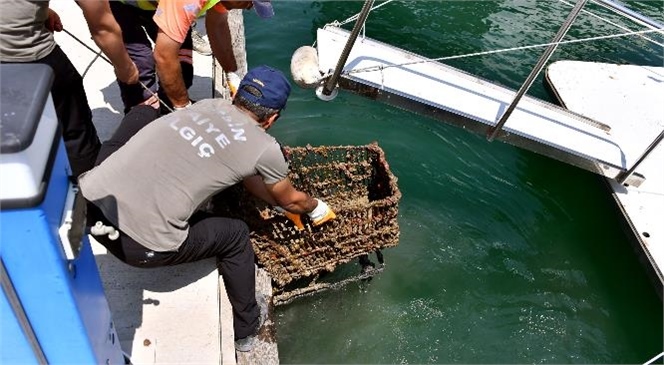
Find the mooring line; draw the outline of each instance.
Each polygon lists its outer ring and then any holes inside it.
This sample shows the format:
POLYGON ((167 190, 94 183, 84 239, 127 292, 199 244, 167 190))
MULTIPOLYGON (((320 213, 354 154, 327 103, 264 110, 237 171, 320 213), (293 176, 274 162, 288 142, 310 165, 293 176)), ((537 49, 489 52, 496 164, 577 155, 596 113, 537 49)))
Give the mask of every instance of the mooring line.
MULTIPOLYGON (((101 50, 98 52, 96 51, 66 29, 61 29, 67 34, 77 41, 82 45, 93 53, 98 57, 106 61, 109 65, 113 66, 113 63, 103 54, 101 50)), ((139 79, 138 83, 154 97, 156 98, 158 102, 171 112, 175 111, 172 108, 159 98, 159 96, 149 88, 142 82, 139 79)))

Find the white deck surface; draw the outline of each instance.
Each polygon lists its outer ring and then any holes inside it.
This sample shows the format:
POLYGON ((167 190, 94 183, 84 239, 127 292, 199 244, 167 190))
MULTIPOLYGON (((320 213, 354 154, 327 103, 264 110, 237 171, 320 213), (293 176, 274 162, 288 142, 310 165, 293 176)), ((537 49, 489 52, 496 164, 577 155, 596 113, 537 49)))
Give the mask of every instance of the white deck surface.
MULTIPOLYGON (((647 67, 571 61, 558 61, 548 67, 548 77, 560 98, 569 109, 610 125, 613 133, 622 135, 643 151, 656 136, 644 140, 637 131, 641 128, 653 126, 660 131, 664 130, 664 67, 647 67)), ((638 188, 630 186, 624 187, 613 180, 609 180, 615 198, 659 276, 660 280, 664 284, 662 273, 664 266, 664 141, 656 148, 640 166, 637 171, 645 176, 645 180, 638 188)))
MULTIPOLYGON (((501 87, 437 62, 427 62, 387 68, 380 71, 354 73, 350 75, 353 80, 368 85, 461 115, 488 126, 494 126, 515 96, 515 91, 501 87)), ((594 161, 603 162, 618 168, 627 169, 638 159, 644 148, 641 143, 634 145, 633 140, 651 140, 660 132, 651 126, 643 126, 637 130, 631 130, 629 135, 608 133, 584 120, 582 116, 575 116, 563 109, 531 97, 523 97, 503 128, 507 132, 550 146, 562 151, 594 161)), ((375 66, 401 65, 406 63, 427 60, 422 57, 370 39, 360 37, 356 42, 344 67, 344 71, 375 66)), ((317 44, 320 70, 325 73, 334 68, 346 43, 349 31, 334 27, 317 30, 317 44)), ((659 83, 660 91, 663 84, 659 83)))
POLYGON ((123 351, 129 355, 133 364, 220 364, 221 349, 218 288, 218 276, 214 260, 154 269, 141 269, 128 266, 106 251, 104 247, 95 242, 93 248, 116 329, 123 351))
MULTIPOLYGON (((226 292, 219 293, 219 276, 213 259, 169 268, 149 269, 132 268, 106 252, 102 246, 93 241, 93 247, 114 321, 123 349, 131 358, 133 364, 222 364, 221 338, 223 326, 227 338, 230 330, 232 343, 232 320, 228 312, 220 316, 220 302, 226 292)), ((96 127, 103 142, 110 137, 121 120, 123 107, 112 67, 63 31, 56 34, 56 40, 84 78, 84 84, 96 127)), ((80 10, 74 1, 52 1, 51 6, 61 17, 64 28, 94 49, 98 49, 92 41, 85 21, 80 10)), ((212 73, 212 58, 201 56, 194 52, 195 75, 194 84, 190 90, 191 97, 198 100, 211 97, 213 88, 212 73)), ((230 353, 223 357, 224 364, 235 364, 234 350, 226 340, 224 350, 230 353)))

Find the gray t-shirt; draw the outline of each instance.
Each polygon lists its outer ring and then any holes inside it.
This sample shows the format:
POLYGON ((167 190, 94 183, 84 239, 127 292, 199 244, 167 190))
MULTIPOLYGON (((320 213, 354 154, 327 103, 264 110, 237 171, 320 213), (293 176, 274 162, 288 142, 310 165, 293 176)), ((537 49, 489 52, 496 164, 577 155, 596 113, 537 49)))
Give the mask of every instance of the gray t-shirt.
POLYGON ((201 204, 214 194, 239 182, 248 176, 261 175, 265 183, 274 184, 287 177, 288 167, 279 144, 252 119, 229 102, 221 99, 202 100, 183 111, 175 112, 158 119, 144 127, 125 144, 102 163, 79 178, 82 193, 86 199, 97 205, 115 226, 141 244, 155 251, 175 251, 187 237, 189 227, 188 220, 201 204))
POLYGON ((40 0, 0 0, 0 62, 32 62, 45 57, 51 53, 56 46, 53 34, 44 26, 48 16, 49 1, 40 0))

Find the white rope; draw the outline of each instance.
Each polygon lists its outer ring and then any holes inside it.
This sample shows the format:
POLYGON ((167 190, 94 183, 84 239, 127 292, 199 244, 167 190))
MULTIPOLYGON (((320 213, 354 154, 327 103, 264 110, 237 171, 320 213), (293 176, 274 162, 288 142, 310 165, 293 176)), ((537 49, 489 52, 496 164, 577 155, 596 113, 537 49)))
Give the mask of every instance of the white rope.
MULTIPOLYGON (((66 29, 62 28, 63 31, 90 51, 96 55, 92 62, 95 62, 97 58, 99 58, 107 62, 109 65, 114 66, 112 62, 108 58, 103 55, 101 50, 98 52, 93 49, 73 34, 66 29)), ((147 91, 155 97, 158 102, 171 112, 175 111, 162 100, 160 99, 158 95, 149 88, 142 82, 139 79, 138 83, 147 91)))
MULTIPOLYGON (((607 19, 593 13, 587 10, 583 9, 582 11, 586 14, 599 19, 607 23, 612 25, 625 31, 631 31, 631 29, 613 22, 607 19)), ((640 35, 640 37, 659 46, 664 47, 664 44, 658 42, 642 35, 640 35)), ((568 6, 572 7, 575 5, 563 0, 558 0, 568 6)))
POLYGON ((450 56, 443 57, 432 59, 427 59, 419 61, 408 62, 400 64, 378 65, 355 69, 342 72, 343 75, 365 72, 371 72, 386 69, 386 68, 399 67, 410 65, 456 59, 484 55, 501 53, 513 51, 530 49, 542 47, 546 47, 552 45, 570 44, 598 40, 616 38, 632 35, 645 34, 655 32, 664 34, 664 30, 658 29, 651 29, 647 30, 630 32, 611 35, 601 36, 550 43, 548 43, 503 49, 450 56))
MULTIPOLYGON (((333 25, 339 27, 346 24, 354 21, 358 19, 360 14, 359 13, 341 22, 340 23, 336 21, 329 25, 333 25)), ((370 12, 390 3, 396 0, 388 0, 386 1, 373 7, 369 10, 370 12)))
MULTIPOLYGON (((360 13, 358 13, 354 15, 341 22, 337 21, 336 20, 330 23, 325 24, 324 28, 328 26, 340 27, 353 21, 357 20, 359 17, 360 13)), ((387 0, 385 2, 375 6, 370 9, 369 12, 370 12, 390 3, 396 0, 387 0)), ((362 36, 364 39, 365 35, 365 25, 363 25, 362 28, 362 36)), ((313 41, 312 47, 316 47, 316 40, 313 41)))

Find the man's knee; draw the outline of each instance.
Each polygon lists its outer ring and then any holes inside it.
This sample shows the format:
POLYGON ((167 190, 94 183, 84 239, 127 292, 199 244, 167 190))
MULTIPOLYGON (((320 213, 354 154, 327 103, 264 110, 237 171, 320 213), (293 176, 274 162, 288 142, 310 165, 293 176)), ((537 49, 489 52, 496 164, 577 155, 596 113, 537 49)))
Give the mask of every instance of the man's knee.
POLYGON ((250 241, 250 230, 246 223, 242 220, 232 219, 230 223, 226 225, 225 232, 221 234, 226 238, 219 238, 228 242, 225 250, 226 254, 233 256, 236 255, 244 255, 249 251, 253 252, 250 241))
POLYGON ((250 230, 248 226, 244 221, 240 220, 238 220, 240 225, 241 225, 242 229, 241 228, 243 235, 245 235, 247 237, 249 236, 250 230))
POLYGON ((237 242, 244 244, 249 242, 250 232, 248 225, 243 221, 241 220, 236 220, 234 229, 236 233, 236 238, 237 242))

